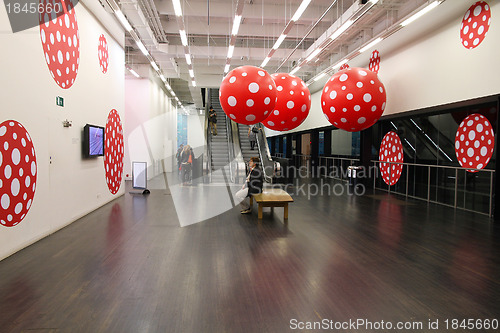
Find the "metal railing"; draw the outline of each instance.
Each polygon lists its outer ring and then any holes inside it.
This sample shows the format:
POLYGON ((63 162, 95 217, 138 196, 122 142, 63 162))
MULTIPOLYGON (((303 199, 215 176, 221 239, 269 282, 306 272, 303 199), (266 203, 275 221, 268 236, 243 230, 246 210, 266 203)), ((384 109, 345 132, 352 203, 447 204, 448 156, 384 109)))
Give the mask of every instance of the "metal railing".
MULTIPOLYGON (((378 176, 377 170, 377 177, 373 177, 373 185, 376 189, 405 196, 406 197, 443 205, 457 209, 483 214, 491 217, 493 212, 494 176, 496 170, 484 169, 478 169, 449 166, 408 163, 389 162, 380 161, 371 161, 374 167, 378 167, 381 163, 388 164, 391 171, 397 165, 402 165, 402 170, 397 183, 391 186, 384 182, 383 178, 378 176), (478 172, 471 173, 466 171, 471 169, 478 172), (421 183, 420 179, 427 179, 421 183)), ((389 172, 389 184, 391 183, 392 177, 391 172, 389 172)))
POLYGON ((349 166, 355 165, 360 162, 359 158, 347 157, 331 157, 319 156, 319 166, 318 170, 319 174, 333 179, 344 181, 348 181, 348 177, 347 170, 349 166))

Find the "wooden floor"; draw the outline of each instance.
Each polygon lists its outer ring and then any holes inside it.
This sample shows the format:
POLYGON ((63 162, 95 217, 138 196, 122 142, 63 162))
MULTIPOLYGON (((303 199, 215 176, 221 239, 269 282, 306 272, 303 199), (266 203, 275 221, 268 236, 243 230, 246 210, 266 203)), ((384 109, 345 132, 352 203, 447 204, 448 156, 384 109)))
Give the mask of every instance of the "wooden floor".
MULTIPOLYGON (((240 215, 238 207, 198 224, 180 227, 170 191, 158 189, 146 197, 127 194, 41 241, 0 262, 0 332, 295 332, 308 330, 292 329, 291 322, 317 322, 326 319, 338 322, 361 319, 377 322, 423 322, 423 330, 391 330, 397 332, 429 332, 428 320, 439 320, 439 332, 443 332, 446 319, 500 319, 500 229, 485 217, 417 201, 404 201, 399 197, 376 192, 363 196, 316 196, 309 199, 300 192, 290 206, 288 226, 282 223, 283 213, 277 211, 273 216, 265 209, 263 222, 257 224, 256 206, 252 215, 240 215)), ((372 330, 362 328, 337 331, 350 332, 367 332, 372 330)), ((192 209, 211 209, 198 201, 192 209)))

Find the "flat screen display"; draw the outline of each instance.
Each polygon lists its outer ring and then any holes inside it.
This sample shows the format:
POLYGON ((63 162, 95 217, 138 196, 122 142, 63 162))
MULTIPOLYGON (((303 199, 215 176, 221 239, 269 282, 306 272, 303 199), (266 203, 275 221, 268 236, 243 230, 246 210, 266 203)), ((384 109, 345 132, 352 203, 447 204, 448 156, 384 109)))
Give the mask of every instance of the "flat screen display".
POLYGON ((87 157, 100 156, 104 156, 104 129, 103 127, 91 125, 87 124, 84 128, 84 143, 83 147, 84 151, 84 155, 87 157))

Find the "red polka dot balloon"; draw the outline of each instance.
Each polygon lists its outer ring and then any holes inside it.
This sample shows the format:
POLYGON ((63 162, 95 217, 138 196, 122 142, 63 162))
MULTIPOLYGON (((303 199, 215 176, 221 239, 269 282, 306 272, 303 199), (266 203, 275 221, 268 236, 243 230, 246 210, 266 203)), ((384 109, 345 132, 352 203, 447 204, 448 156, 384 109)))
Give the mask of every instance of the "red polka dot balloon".
POLYGON ((78 26, 73 5, 70 1, 52 0, 41 0, 40 4, 49 5, 54 9, 54 4, 60 4, 65 13, 57 17, 54 11, 47 13, 42 13, 39 15, 40 29, 40 35, 45 59, 51 75, 55 81, 61 88, 66 89, 70 88, 74 83, 78 72, 80 51, 78 26))
POLYGON ((380 55, 379 51, 375 50, 374 50, 371 55, 369 65, 369 70, 374 71, 372 72, 378 73, 378 72, 380 68, 380 55))
MULTIPOLYGON (((403 163, 404 159, 403 149, 401 141, 398 135, 394 132, 390 130, 384 137, 381 143, 379 153, 379 161, 390 162, 403 163)), ((385 183, 392 186, 396 184, 400 178, 403 168, 403 164, 380 163, 380 171, 383 179, 385 183)))
POLYGON ((339 71, 346 69, 350 67, 347 63, 343 64, 339 69, 339 71))
POLYGON ((102 72, 105 73, 107 72, 109 62, 108 55, 108 46, 107 41, 104 35, 101 35, 99 38, 98 51, 98 55, 100 67, 102 72))
POLYGON ((277 96, 276 87, 274 81, 266 71, 260 68, 252 66, 241 66, 229 72, 223 80, 220 88, 219 97, 221 105, 225 113, 233 120, 238 123, 250 125, 261 122, 269 116, 275 105, 277 96))
POLYGON ((276 84, 277 96, 277 100, 274 109, 270 115, 264 120, 263 124, 268 128, 278 131, 285 131, 293 129, 299 126, 307 117, 309 113, 311 102, 311 96, 309 90, 303 81, 299 78, 293 75, 286 73, 276 73, 271 76, 276 84))
POLYGON ((25 217, 31 207, 35 193, 37 176, 37 166, 35 150, 30 136, 22 124, 14 120, 6 120, 0 124, 0 138, 2 143, 0 147, 0 202, 2 209, 0 213, 0 225, 10 227, 18 225, 25 217))
POLYGON ((334 74, 326 83, 321 96, 321 104, 323 112, 330 123, 337 127, 351 132, 360 131, 373 125, 381 117, 386 105, 386 94, 384 86, 373 71, 361 68, 353 67, 334 74))
MULTIPOLYGON (((458 161, 462 167, 467 168, 482 169, 487 165, 491 158, 494 150, 494 135, 492 127, 489 121, 483 115, 477 114, 471 114, 462 121, 457 131, 455 139, 455 150, 458 161)), ((475 170, 466 170, 470 172, 478 172, 475 170)))
POLYGON ((491 23, 491 13, 489 5, 484 1, 478 1, 468 9, 463 18, 460 32, 461 42, 465 48, 472 49, 478 46, 484 39, 491 23))
POLYGON ((105 129, 105 151, 104 162, 106 181, 109 189, 112 194, 116 194, 120 187, 122 179, 123 169, 124 144, 123 139, 123 131, 120 117, 117 111, 113 109, 108 116, 105 129))

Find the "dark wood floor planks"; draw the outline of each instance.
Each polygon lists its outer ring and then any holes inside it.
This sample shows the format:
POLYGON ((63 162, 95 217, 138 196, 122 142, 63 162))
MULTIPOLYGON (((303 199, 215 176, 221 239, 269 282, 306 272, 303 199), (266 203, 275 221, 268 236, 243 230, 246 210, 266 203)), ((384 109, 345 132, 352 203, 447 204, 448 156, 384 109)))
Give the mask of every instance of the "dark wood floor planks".
MULTIPOLYGON (((0 332, 43 331, 66 332, 288 332, 290 320, 319 321, 324 318, 340 321, 362 318, 374 321, 419 321, 472 318, 500 318, 500 291, 499 228, 483 216, 378 193, 360 196, 295 196, 290 208, 288 225, 282 223, 282 214, 265 211, 262 223, 258 223, 255 208, 253 215, 240 215, 237 208, 206 221, 180 228, 172 198, 166 190, 153 190, 150 196, 125 195, 54 234, 0 262, 0 332)), ((197 201, 192 209, 211 209, 197 201)))

